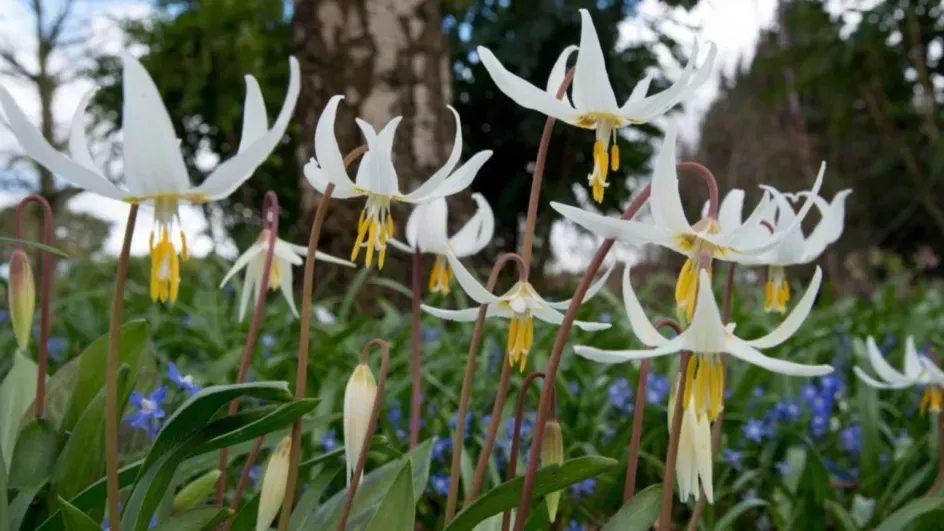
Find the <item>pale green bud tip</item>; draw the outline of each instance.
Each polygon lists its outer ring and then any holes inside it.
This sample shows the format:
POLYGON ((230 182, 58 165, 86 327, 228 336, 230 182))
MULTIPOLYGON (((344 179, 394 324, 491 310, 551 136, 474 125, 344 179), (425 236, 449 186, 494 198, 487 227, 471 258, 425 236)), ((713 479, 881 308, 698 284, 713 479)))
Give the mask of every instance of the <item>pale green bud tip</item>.
POLYGON ((257 516, 256 531, 268 531, 275 519, 281 508, 285 493, 290 465, 291 437, 286 435, 280 442, 268 460, 263 479, 257 516))
MULTIPOLYGON (((564 460, 564 452, 561 425, 556 421, 552 419, 547 422, 545 426, 544 437, 541 448, 541 458, 542 466, 547 466, 561 464, 564 460)), ((561 495, 561 491, 556 491, 548 494, 545 498, 547 504, 549 519, 552 524, 555 520, 561 495)))
POLYGON ((366 439, 374 402, 377 394, 377 383, 367 364, 361 363, 355 369, 348 382, 345 390, 343 422, 345 455, 347 472, 347 483, 350 484, 354 469, 366 439))
POLYGON ((10 317, 19 349, 24 351, 27 349, 36 305, 36 292, 33 272, 27 254, 21 249, 17 249, 12 254, 9 265, 9 301, 10 317))
POLYGON ((207 498, 215 489, 216 484, 221 474, 218 469, 206 473, 193 481, 180 490, 173 500, 172 512, 175 514, 189 510, 197 506, 207 498))

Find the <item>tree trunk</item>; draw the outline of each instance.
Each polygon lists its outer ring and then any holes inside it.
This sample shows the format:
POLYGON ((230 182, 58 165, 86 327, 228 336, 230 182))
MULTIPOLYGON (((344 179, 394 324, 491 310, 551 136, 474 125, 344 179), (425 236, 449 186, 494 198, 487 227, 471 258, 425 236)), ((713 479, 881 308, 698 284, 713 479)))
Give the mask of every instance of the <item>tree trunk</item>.
MULTIPOLYGON (((392 117, 402 115, 394 146, 394 162, 400 178, 401 191, 408 192, 440 166, 448 156, 454 131, 453 119, 446 106, 451 100, 451 78, 447 40, 441 30, 441 17, 438 0, 296 0, 293 24, 293 40, 303 74, 303 86, 296 112, 301 134, 296 156, 300 167, 313 156, 313 137, 318 118, 329 98, 336 94, 344 94, 336 125, 336 134, 343 153, 364 142, 354 120, 358 116, 379 129, 392 117)), ((349 256, 354 240, 358 215, 363 206, 363 199, 332 200, 326 219, 319 248, 341 257, 349 256)), ((298 218, 297 239, 305 242, 320 196, 300 174, 301 211, 298 218)), ((411 258, 389 248, 383 276, 406 282, 411 258)), ((409 208, 394 205, 396 236, 401 239, 409 208)))

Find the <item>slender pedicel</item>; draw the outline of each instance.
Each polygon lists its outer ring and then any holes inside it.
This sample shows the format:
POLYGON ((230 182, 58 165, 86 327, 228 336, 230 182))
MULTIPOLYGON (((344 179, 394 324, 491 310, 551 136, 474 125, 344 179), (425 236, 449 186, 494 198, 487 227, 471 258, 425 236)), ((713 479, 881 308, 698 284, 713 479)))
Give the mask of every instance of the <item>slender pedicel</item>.
POLYGON ((421 318, 420 314, 421 284, 421 274, 422 256, 418 243, 414 249, 412 264, 412 298, 411 302, 412 320, 411 353, 412 369, 410 420, 410 430, 409 449, 415 448, 419 441, 421 388, 421 318))
POLYGON ((352 477, 338 526, 338 531, 345 531, 347 521, 366 462, 367 455, 376 426, 382 401, 383 391, 387 376, 389 357, 389 347, 387 343, 378 339, 373 339, 366 344, 362 351, 360 358, 360 364, 366 364, 371 347, 376 346, 381 349, 382 362, 370 420, 352 477))
POLYGON ((506 401, 513 364, 507 363, 502 363, 502 369, 493 407, 490 422, 475 471, 470 489, 464 501, 464 506, 472 502, 477 495, 481 487, 501 421, 501 415, 506 401))
POLYGON ((663 492, 662 497, 661 511, 658 523, 660 529, 669 529, 671 525, 671 517, 674 495, 675 472, 679 443, 685 390, 687 382, 686 376, 691 356, 689 352, 681 352, 680 378, 676 396, 669 442, 668 454, 666 458, 663 492))
MULTIPOLYGON (((314 283, 314 257, 317 250, 321 230, 334 187, 333 183, 327 185, 316 211, 310 234, 304 272, 302 300, 300 315, 300 323, 298 361, 296 378, 295 399, 304 398, 306 390, 312 295, 314 283)), ((279 525, 279 531, 286 531, 294 500, 294 496, 297 480, 297 472, 301 448, 301 418, 293 422, 289 475, 279 525)), ((355 159, 367 151, 367 145, 362 145, 351 151, 343 160, 345 167, 349 166, 355 159)))

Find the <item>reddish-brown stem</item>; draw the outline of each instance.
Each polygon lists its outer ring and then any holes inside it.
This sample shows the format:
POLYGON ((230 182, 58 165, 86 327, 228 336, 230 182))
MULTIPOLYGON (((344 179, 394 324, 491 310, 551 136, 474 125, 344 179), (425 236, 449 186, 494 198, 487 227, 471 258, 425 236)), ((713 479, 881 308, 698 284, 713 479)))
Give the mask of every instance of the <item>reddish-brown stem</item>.
MULTIPOLYGON (((548 116, 544 127, 536 157, 528 206, 525 229, 522 242, 522 255, 526 269, 530 270, 533 246, 533 239, 535 230, 537 211, 539 204, 539 198, 551 135, 556 119, 548 116)), ((571 68, 567 73, 556 95, 558 99, 563 97, 573 78, 575 69, 571 68)))
POLYGON ((924 497, 929 498, 936 496, 944 482, 944 412, 938 414, 938 418, 937 422, 938 426, 938 447, 939 469, 937 476, 932 486, 924 497))
POLYGON ((367 343, 362 351, 360 359, 361 364, 367 364, 369 350, 374 346, 380 347, 382 360, 380 375, 377 381, 376 393, 368 426, 355 468, 351 477, 351 481, 338 525, 338 531, 344 531, 366 462, 371 440, 375 431, 381 406, 384 387, 386 381, 389 359, 389 347, 387 343, 378 339, 373 339, 367 343))
MULTIPOLYGON (((239 506, 240 500, 248 482, 249 476, 262 445, 264 441, 264 436, 260 436, 255 441, 249 453, 238 482, 231 502, 230 507, 235 515, 239 506)), ((228 518, 224 526, 224 531, 228 531, 232 528, 233 518, 228 518)))
POLYGON ((671 529, 671 518, 674 495, 675 472, 682 420, 682 414, 687 370, 691 355, 683 350, 681 354, 680 378, 674 405, 668 452, 665 465, 664 484, 660 517, 658 523, 658 529, 671 529))
POLYGON ((491 419, 477 464, 470 489, 465 498, 464 505, 469 504, 476 496, 481 487, 501 421, 501 414, 506 400, 512 369, 512 363, 502 363, 502 370, 491 415, 491 419))
MULTIPOLYGON (((513 432, 511 438, 511 447, 509 455, 507 477, 507 481, 514 479, 517 473, 517 464, 520 445, 520 433, 523 422, 524 408, 528 390, 532 382, 537 378, 543 378, 546 373, 539 371, 534 371, 525 378, 519 392, 515 415, 515 422, 513 432)), ((510 523, 510 509, 503 512, 502 531, 508 531, 510 523)))
MULTIPOLYGON (((312 294, 314 283, 314 263, 321 230, 334 187, 333 183, 329 183, 326 187, 317 208, 309 237, 308 248, 304 271, 302 301, 300 315, 299 345, 295 392, 295 399, 304 398, 306 392, 312 294)), ((293 423, 291 433, 292 441, 290 453, 290 466, 279 524, 279 531, 286 531, 293 506, 301 451, 301 438, 302 418, 293 423)), ((345 167, 349 165, 358 157, 367 151, 367 145, 362 145, 351 151, 343 160, 345 167)))
MULTIPOLYGON (((487 308, 487 304, 481 304, 476 320, 466 364, 458 408, 453 444, 453 450, 451 464, 449 489, 445 514, 444 524, 448 524, 454 516, 458 499, 458 487, 460 466, 466 414, 476 365, 476 360, 479 353, 487 308)), ((516 261, 520 280, 527 280, 527 270, 521 256, 513 253, 505 253, 498 258, 493 267, 485 288, 490 292, 494 289, 499 274, 503 266, 510 260, 516 261)))
POLYGON ((126 282, 131 243, 138 210, 138 204, 132 204, 129 210, 121 253, 119 257, 110 318, 106 364, 106 463, 108 512, 110 531, 119 531, 120 525, 118 466, 119 457, 118 432, 119 415, 118 404, 118 374, 120 339, 119 332, 123 307, 124 289, 126 282))
POLYGON ((711 219, 717 219, 719 206, 719 192, 717 182, 711 171, 704 166, 695 162, 681 162, 676 165, 677 171, 681 171, 690 170, 695 171, 703 177, 709 189, 709 207, 707 217, 711 219))
MULTIPOLYGON (((543 443, 544 431, 550 408, 551 396, 565 343, 570 332, 578 310, 593 279, 614 242, 610 239, 606 239, 601 244, 588 266, 575 292, 571 303, 559 328, 550 356, 542 389, 537 421, 532 444, 537 448, 543 443)), ((522 531, 529 512, 535 477, 539 463, 539 452, 531 452, 526 471, 516 519, 515 530, 522 531)), ((623 214, 620 219, 631 219, 648 200, 650 193, 650 186, 647 185, 634 199, 623 214)))
POLYGON ((409 448, 413 448, 417 445, 419 440, 421 397, 421 322, 420 315, 422 255, 418 243, 414 249, 412 265, 412 324, 411 350, 412 360, 412 379, 410 417, 410 431, 409 448))
MULTIPOLYGON (((269 286, 269 278, 274 257, 275 246, 278 238, 278 228, 279 206, 277 196, 272 190, 265 193, 262 213, 263 225, 262 236, 268 235, 268 243, 254 312, 244 347, 243 354, 237 377, 237 383, 244 383, 248 376, 248 371, 257 335, 261 324, 266 296, 269 286)), ((223 448, 220 452, 218 465, 220 473, 216 487, 216 505, 222 505, 226 482, 228 453, 228 448, 223 448)), ((229 416, 235 414, 238 409, 240 399, 238 397, 230 402, 228 412, 229 416)))
MULTIPOLYGON (((722 319, 725 324, 729 323, 731 319, 735 266, 735 262, 730 262, 728 265, 723 297, 722 315, 722 319)), ((723 417, 723 407, 714 421, 712 428, 712 463, 716 459, 719 448, 723 417)), ((689 521, 688 530, 692 531, 696 530, 707 501, 703 490, 700 490, 699 498, 693 509, 692 515, 689 521)), ((725 374, 726 353, 722 353, 719 357, 722 374, 725 374)))
MULTIPOLYGON (((48 341, 50 325, 49 312, 50 314, 52 277, 53 270, 52 263, 53 258, 49 252, 43 251, 42 261, 40 297, 41 312, 40 317, 40 331, 38 347, 38 365, 34 411, 36 418, 43 418, 44 410, 46 376, 48 363, 48 341)), ((20 201, 16 210, 16 237, 22 240, 22 218, 26 205, 31 202, 35 202, 39 204, 43 212, 43 221, 44 225, 43 242, 46 246, 52 246, 54 230, 53 212, 49 203, 42 195, 32 194, 20 201)))
MULTIPOLYGON (((633 414, 633 424, 631 438, 628 453, 627 468, 623 499, 624 503, 630 500, 634 495, 642 426, 643 414, 645 406, 650 359, 642 359, 636 391, 636 399, 633 414)), ((657 321, 654 325, 657 329, 663 327, 670 327, 679 335, 682 331, 681 325, 672 319, 664 318, 657 321)))

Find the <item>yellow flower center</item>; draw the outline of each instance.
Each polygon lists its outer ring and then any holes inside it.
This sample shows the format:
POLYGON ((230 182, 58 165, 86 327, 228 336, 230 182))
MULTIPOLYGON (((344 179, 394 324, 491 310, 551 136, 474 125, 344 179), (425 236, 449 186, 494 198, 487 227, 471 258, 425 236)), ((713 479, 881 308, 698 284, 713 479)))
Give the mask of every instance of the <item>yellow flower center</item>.
POLYGON ((576 124, 580 127, 596 130, 596 141, 593 148, 593 170, 589 178, 593 199, 598 203, 602 202, 605 190, 609 185, 607 178, 609 170, 618 171, 620 159, 616 130, 629 123, 624 117, 615 114, 594 112, 584 114, 578 117, 576 124), (614 143, 610 146, 611 137, 614 143))
POLYGON ((358 235, 351 254, 351 260, 355 262, 366 236, 366 248, 365 264, 368 268, 372 265, 375 248, 378 252, 378 269, 382 269, 384 264, 387 239, 394 235, 394 223, 390 211, 390 204, 391 196, 372 194, 368 194, 367 202, 358 222, 358 235))
POLYGON ((936 414, 941 412, 942 408, 942 401, 944 401, 944 392, 938 385, 929 385, 924 389, 920 408, 920 412, 923 416, 927 410, 936 414))
POLYGON ((440 292, 445 295, 449 295, 449 286, 452 276, 452 271, 450 266, 445 257, 441 255, 437 255, 432 272, 430 276, 428 285, 430 292, 436 293, 440 292))
POLYGON ((274 291, 280 288, 282 278, 280 262, 276 259, 273 259, 271 265, 269 273, 269 277, 268 288, 270 291, 274 291))
MULTIPOLYGON (((677 306, 676 310, 679 320, 688 323, 692 320, 698 290, 699 278, 699 271, 702 266, 701 262, 703 253, 707 253, 708 259, 707 269, 709 278, 711 278, 712 266, 711 260, 715 253, 725 254, 726 250, 694 234, 684 234, 678 236, 678 245, 689 257, 684 264, 679 274, 676 285, 675 295, 677 306)), ((697 233, 717 234, 721 232, 716 220, 706 218, 692 226, 697 233)))
POLYGON ((149 246, 151 258, 150 294, 153 301, 174 302, 178 296, 180 279, 179 268, 179 260, 186 261, 189 255, 187 247, 186 237, 183 231, 179 230, 179 234, 181 246, 178 260, 178 251, 170 237, 171 231, 175 225, 180 223, 178 211, 178 203, 182 200, 190 200, 197 202, 201 199, 197 196, 179 196, 167 194, 146 198, 153 200, 155 226, 149 234, 149 246), (159 234, 160 239, 155 243, 155 234, 159 234))
POLYGON ((522 314, 514 314, 511 319, 508 340, 506 349, 508 354, 509 363, 513 366, 517 363, 519 364, 519 369, 522 373, 526 364, 527 357, 533 342, 533 318, 529 312, 522 314))
POLYGON ((707 414, 709 420, 713 422, 723 409, 724 379, 724 369, 717 354, 698 354, 689 361, 685 377, 685 386, 684 403, 688 404, 693 397, 696 411, 699 415, 707 414))
POLYGON ((768 270, 768 278, 765 287, 765 299, 764 308, 766 312, 776 311, 782 314, 786 313, 787 305, 790 299, 790 293, 789 284, 785 277, 784 267, 780 266, 770 266, 768 270))

